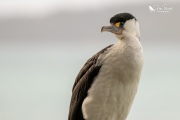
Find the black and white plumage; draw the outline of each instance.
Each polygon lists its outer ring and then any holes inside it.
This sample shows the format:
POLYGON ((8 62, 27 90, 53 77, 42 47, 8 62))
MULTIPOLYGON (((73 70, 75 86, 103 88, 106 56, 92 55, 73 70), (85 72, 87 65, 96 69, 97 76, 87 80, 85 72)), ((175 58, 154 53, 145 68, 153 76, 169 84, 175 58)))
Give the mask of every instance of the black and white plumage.
POLYGON ((121 13, 116 15, 110 19, 111 26, 106 26, 102 27, 101 31, 108 31, 114 33, 119 40, 116 44, 107 47, 103 49, 88 60, 83 67, 79 73, 75 81, 72 92, 72 96, 69 111, 69 115, 68 120, 126 120, 131 107, 133 101, 136 94, 143 64, 143 50, 141 44, 139 40, 140 36, 139 26, 138 22, 135 17, 128 13, 121 13))

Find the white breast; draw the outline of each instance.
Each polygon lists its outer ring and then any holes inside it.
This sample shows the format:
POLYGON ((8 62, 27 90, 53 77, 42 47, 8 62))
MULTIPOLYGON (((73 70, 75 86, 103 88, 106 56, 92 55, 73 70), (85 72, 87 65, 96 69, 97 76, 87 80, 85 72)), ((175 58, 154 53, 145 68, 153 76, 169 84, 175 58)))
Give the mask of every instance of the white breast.
POLYGON ((126 118, 128 114, 132 104, 134 98, 137 91, 139 81, 143 64, 143 53, 141 45, 139 41, 137 40, 123 40, 125 41, 120 41, 111 48, 108 53, 103 54, 105 55, 100 56, 98 64, 102 64, 102 66, 97 77, 95 79, 91 87, 88 92, 88 96, 86 98, 83 102, 82 109, 84 118, 87 120, 126 120, 126 118))

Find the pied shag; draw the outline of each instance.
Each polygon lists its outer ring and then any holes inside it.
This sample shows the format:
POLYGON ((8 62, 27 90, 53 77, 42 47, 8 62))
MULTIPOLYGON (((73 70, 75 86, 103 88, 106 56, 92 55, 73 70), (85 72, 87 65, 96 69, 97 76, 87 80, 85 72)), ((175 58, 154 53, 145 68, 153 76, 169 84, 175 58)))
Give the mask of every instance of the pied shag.
POLYGON ((143 65, 143 49, 140 42, 140 34, 139 25, 137 20, 134 16, 129 13, 121 13, 114 16, 110 19, 110 26, 103 26, 100 32, 107 31, 113 33, 118 38, 118 42, 103 49, 88 60, 80 71, 75 81, 72 91, 71 103, 70 104, 68 120, 126 120, 135 96, 137 91, 143 65))

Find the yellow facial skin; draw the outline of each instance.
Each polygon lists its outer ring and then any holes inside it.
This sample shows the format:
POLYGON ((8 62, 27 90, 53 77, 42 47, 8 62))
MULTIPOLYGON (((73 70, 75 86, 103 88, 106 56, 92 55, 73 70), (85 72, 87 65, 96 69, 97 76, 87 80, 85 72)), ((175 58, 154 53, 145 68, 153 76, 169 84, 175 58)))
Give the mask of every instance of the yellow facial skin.
POLYGON ((119 27, 120 26, 120 22, 118 22, 114 24, 116 25, 114 26, 119 27))

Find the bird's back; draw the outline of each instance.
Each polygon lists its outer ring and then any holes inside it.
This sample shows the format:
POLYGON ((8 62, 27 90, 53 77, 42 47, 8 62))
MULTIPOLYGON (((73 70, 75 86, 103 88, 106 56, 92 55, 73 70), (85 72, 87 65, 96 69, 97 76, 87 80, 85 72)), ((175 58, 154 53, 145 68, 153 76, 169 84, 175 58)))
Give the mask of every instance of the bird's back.
POLYGON ((97 75, 98 74, 101 67, 101 65, 97 65, 97 63, 99 56, 103 54, 104 52, 108 51, 108 48, 110 48, 114 45, 109 45, 97 53, 88 60, 87 61, 82 68, 76 78, 72 91, 71 103, 70 104, 68 120, 84 120, 83 115, 82 108, 82 104, 84 100, 87 96, 89 87, 90 89, 92 82, 93 84, 94 79, 97 75))

